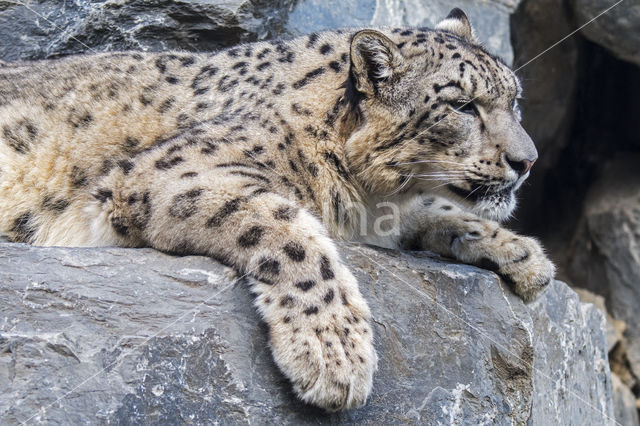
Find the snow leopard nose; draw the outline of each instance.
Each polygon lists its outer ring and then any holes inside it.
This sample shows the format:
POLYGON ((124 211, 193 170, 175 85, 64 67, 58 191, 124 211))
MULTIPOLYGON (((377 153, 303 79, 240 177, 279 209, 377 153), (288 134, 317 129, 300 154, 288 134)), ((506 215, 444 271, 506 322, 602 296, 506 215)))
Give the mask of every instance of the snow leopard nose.
POLYGON ((537 159, 529 160, 525 159, 526 160, 514 161, 507 157, 507 162, 512 169, 520 176, 524 175, 530 171, 537 159))

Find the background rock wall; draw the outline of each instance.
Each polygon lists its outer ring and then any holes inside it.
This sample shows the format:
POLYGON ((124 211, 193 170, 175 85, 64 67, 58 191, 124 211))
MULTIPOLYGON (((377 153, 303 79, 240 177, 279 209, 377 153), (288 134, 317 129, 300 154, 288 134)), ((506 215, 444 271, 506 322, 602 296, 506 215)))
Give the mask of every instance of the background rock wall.
MULTIPOLYGON (((453 6, 446 0, 423 1, 419 0, 188 0, 150 0, 143 2, 132 0, 67 1, 61 0, 49 0, 22 4, 0 0, 0 58, 7 60, 48 58, 94 50, 103 51, 140 49, 151 50, 182 49, 200 51, 208 51, 240 43, 279 37, 290 37, 331 28, 410 25, 415 26, 432 26, 445 17, 453 6)), ((455 3, 468 13, 485 45, 511 63, 513 55, 510 43, 509 15, 518 5, 518 0, 462 0, 455 3)))
MULTIPOLYGON (((433 25, 456 5, 468 13, 485 45, 514 65, 525 85, 525 98, 522 102, 524 125, 538 145, 541 156, 521 196, 521 206, 511 226, 542 238, 561 269, 561 278, 605 297, 601 307, 610 313, 608 337, 612 370, 619 376, 613 379, 616 418, 624 424, 638 424, 634 401, 640 394, 640 323, 633 317, 640 303, 640 219, 639 172, 633 159, 640 149, 637 119, 640 114, 640 82, 639 65, 640 6, 636 0, 626 0, 549 51, 545 50, 612 5, 614 0, 462 0, 458 1, 384 0, 183 0, 117 0, 80 1, 46 0, 21 3, 0 0, 0 60, 51 58, 80 52, 131 49, 153 50, 176 49, 207 51, 243 42, 296 35, 327 28, 379 25, 433 25)), ((558 399, 547 404, 530 402, 532 416, 551 415, 560 405, 558 399)), ((456 401, 467 392, 452 386, 440 399, 456 401)), ((170 355, 157 361, 171 373, 170 355)), ((230 416, 247 414, 238 407, 224 412, 230 416)), ((138 394, 130 399, 129 413, 137 406, 138 394)), ((173 351, 185 344, 176 340, 173 351)), ((147 396, 156 395, 146 387, 147 396)), ((563 297, 573 300, 569 291, 563 297)), ((146 415, 156 409, 153 403, 146 415)))
POLYGON ((584 287, 604 297, 604 307, 611 315, 610 320, 622 333, 618 336, 610 336, 610 358, 614 379, 617 410, 616 418, 623 424, 638 425, 635 400, 640 394, 640 323, 636 317, 640 304, 640 169, 636 166, 640 156, 640 132, 637 125, 640 112, 640 43, 640 2, 625 1, 615 6, 616 1, 564 0, 524 0, 512 16, 511 23, 515 56, 514 63, 524 81, 523 123, 538 146, 541 156, 529 182, 522 192, 522 203, 513 226, 542 238, 560 268, 559 276, 577 287, 584 287), (582 30, 535 60, 530 60, 581 26, 582 30), (612 6, 610 11, 592 20, 612 6))

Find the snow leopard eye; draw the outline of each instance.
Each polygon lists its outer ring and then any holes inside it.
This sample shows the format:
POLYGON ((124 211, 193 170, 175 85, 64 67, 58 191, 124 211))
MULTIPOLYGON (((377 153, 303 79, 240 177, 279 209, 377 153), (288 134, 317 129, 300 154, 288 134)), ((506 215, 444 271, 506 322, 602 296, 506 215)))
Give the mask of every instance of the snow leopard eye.
POLYGON ((472 100, 458 99, 449 103, 456 111, 474 116, 478 116, 478 111, 472 100))

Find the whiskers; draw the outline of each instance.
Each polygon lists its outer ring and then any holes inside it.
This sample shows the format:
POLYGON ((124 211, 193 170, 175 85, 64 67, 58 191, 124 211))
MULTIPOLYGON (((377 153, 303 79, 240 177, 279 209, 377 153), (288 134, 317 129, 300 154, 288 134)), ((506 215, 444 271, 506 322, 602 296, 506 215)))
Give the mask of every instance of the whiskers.
POLYGON ((457 180, 464 179, 465 175, 464 165, 456 162, 443 160, 417 160, 419 161, 400 162, 390 163, 386 165, 389 167, 398 167, 422 164, 442 164, 447 166, 447 168, 440 170, 419 172, 413 171, 409 172, 409 175, 400 175, 403 176, 410 176, 416 179, 425 181, 434 180, 441 180, 450 179, 457 180))
POLYGON ((425 164, 438 164, 447 165, 446 169, 428 172, 407 171, 398 175, 404 178, 399 185, 400 186, 386 196, 394 195, 402 191, 411 181, 434 182, 430 189, 436 189, 451 184, 466 181, 464 166, 457 162, 442 160, 416 160, 418 161, 396 162, 387 164, 388 167, 398 167, 425 164))
POLYGON ((410 176, 420 180, 440 180, 450 178, 454 178, 458 179, 460 178, 464 178, 465 174, 461 171, 438 171, 440 172, 420 173, 411 173, 408 175, 401 174, 400 176, 410 176))
POLYGON ((444 171, 429 173, 415 173, 411 172, 407 174, 399 174, 404 178, 399 186, 393 191, 386 196, 394 195, 400 192, 413 180, 428 182, 439 183, 430 189, 434 189, 457 182, 462 182, 466 180, 462 171, 454 171, 446 170, 444 171))
POLYGON ((386 195, 387 196, 391 196, 396 194, 402 191, 408 184, 411 180, 413 176, 412 172, 411 174, 407 175, 400 175, 405 177, 400 185, 393 191, 386 195))
POLYGON ((466 180, 467 179, 452 179, 444 182, 431 188, 433 190, 446 186, 452 184, 456 182, 462 182, 466 180))
POLYGON ((458 162, 449 161, 443 160, 417 160, 419 161, 402 162, 398 162, 391 164, 388 165, 392 167, 407 165, 422 164, 437 163, 448 164, 452 164, 458 166, 463 166, 458 162))
MULTIPOLYGON (((478 186, 470 192, 464 199, 465 201, 468 198, 474 193, 482 187, 480 186, 478 186)), ((485 194, 486 196, 486 191, 485 194)))

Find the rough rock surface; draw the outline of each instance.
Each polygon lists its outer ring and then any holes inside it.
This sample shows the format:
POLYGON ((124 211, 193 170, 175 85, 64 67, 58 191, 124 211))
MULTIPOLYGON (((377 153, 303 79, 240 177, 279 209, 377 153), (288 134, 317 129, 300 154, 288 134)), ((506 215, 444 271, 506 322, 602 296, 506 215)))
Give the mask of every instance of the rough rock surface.
POLYGON ((603 15, 588 25, 581 31, 584 36, 606 48, 619 58, 640 65, 640 4, 636 1, 623 1, 616 5, 619 1, 589 0, 572 0, 573 6, 579 25, 583 25, 599 15, 603 15), (607 12, 603 14, 609 7, 613 7, 607 12))
POLYGON ((425 254, 402 253, 346 244, 340 248, 356 274, 374 315, 375 343, 380 359, 372 396, 363 409, 331 415, 298 402, 274 364, 267 345, 265 328, 252 306, 252 298, 242 280, 232 281, 229 269, 205 257, 173 257, 148 249, 86 249, 38 248, 20 244, 0 243, 0 307, 0 416, 5 424, 36 423, 204 423, 310 424, 342 422, 432 424, 606 424, 614 413, 603 316, 593 305, 580 303, 576 294, 561 282, 554 282, 539 300, 526 306, 493 274, 468 265, 452 264, 425 254))
POLYGON ((623 334, 626 329, 626 322, 619 320, 617 320, 610 315, 606 307, 606 303, 604 297, 596 294, 588 290, 576 287, 572 288, 578 295, 581 302, 590 303, 597 307, 605 315, 606 323, 606 337, 608 350, 609 352, 624 339, 623 334))
POLYGON ((626 385, 614 374, 611 375, 613 392, 614 408, 614 417, 619 424, 626 426, 637 426, 640 422, 636 405, 636 397, 626 385))
POLYGON ((47 58, 89 51, 137 50, 156 50, 179 49, 204 51, 213 50, 258 38, 270 38, 283 32, 282 27, 289 9, 296 0, 256 0, 252 1, 242 0, 217 1, 213 0, 151 0, 143 2, 132 0, 67 1, 56 0, 43 2, 0 2, 0 58, 6 60, 47 58))
MULTIPOLYGON (((21 3, 0 2, 0 59, 7 60, 44 58, 83 52, 90 50, 98 51, 139 49, 144 50, 182 49, 200 51, 208 51, 244 42, 280 37, 290 37, 328 28, 397 25, 432 26, 446 15, 453 6, 446 0, 423 1, 419 0, 345 0, 341 1, 311 0, 227 0, 150 0, 143 3, 135 0, 56 1, 21 3)), ((518 5, 518 0, 461 0, 455 4, 467 11, 477 29, 481 40, 493 51, 501 55, 510 63, 513 57, 510 41, 509 14, 518 5)))
POLYGON ((573 287, 578 295, 581 302, 591 303, 604 313, 606 320, 606 335, 611 373, 613 399, 614 403, 614 417, 617 422, 625 426, 639 426, 640 422, 636 405, 636 398, 631 389, 637 388, 637 379, 631 370, 628 359, 627 339, 623 336, 626 329, 626 322, 611 317, 606 307, 604 297, 585 289, 573 287))
POLYGON ((627 154, 611 161, 605 168, 602 178, 592 188, 586 202, 580 228, 576 236, 570 271, 573 281, 605 297, 609 312, 617 319, 625 321, 627 326, 625 336, 628 340, 628 354, 632 370, 640 377, 640 323, 637 318, 640 301, 640 223, 640 176, 637 171, 637 166, 640 156, 627 154))

